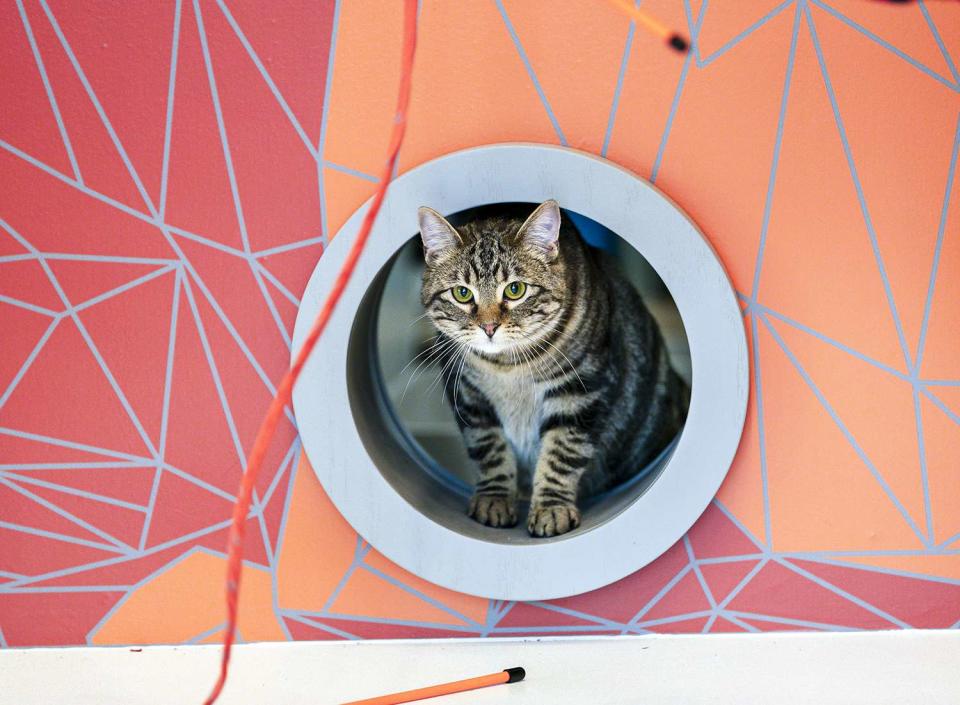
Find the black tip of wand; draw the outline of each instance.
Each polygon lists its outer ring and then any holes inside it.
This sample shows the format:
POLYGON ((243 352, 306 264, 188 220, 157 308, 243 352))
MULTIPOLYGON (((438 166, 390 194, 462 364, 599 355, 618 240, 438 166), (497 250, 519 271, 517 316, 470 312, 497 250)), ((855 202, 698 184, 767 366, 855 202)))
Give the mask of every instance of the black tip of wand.
POLYGON ((686 53, 689 48, 689 43, 682 35, 674 33, 668 39, 669 46, 680 53, 686 53))
POLYGON ((525 670, 521 667, 517 667, 513 668, 505 669, 509 676, 507 683, 512 683, 516 682, 521 681, 525 678, 525 670))

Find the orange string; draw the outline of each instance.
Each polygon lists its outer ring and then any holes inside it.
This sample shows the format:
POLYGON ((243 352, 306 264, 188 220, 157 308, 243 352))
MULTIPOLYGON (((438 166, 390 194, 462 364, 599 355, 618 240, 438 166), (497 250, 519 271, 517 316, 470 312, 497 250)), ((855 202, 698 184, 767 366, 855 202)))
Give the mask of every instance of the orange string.
POLYGON ((377 189, 355 240, 328 296, 294 361, 283 377, 259 430, 249 455, 233 511, 228 548, 228 559, 226 589, 227 620, 219 676, 210 694, 205 701, 205 705, 213 705, 219 697, 227 679, 232 647, 235 639, 246 519, 251 504, 253 490, 265 455, 286 405, 290 404, 292 390, 305 363, 323 332, 353 272, 365 245, 390 183, 405 134, 417 33, 417 0, 404 0, 404 34, 401 72, 396 111, 387 160, 382 172, 377 189))

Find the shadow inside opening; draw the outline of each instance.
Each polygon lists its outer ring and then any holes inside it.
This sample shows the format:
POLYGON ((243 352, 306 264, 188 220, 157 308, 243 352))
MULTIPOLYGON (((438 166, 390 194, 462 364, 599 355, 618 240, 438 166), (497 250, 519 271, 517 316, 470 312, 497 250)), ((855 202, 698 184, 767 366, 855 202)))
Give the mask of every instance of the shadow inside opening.
MULTIPOLYGON (((489 528, 474 521, 465 513, 475 474, 473 461, 469 459, 443 388, 446 381, 442 368, 429 362, 416 369, 426 355, 407 365, 430 344, 437 331, 424 314, 419 296, 423 259, 419 236, 415 234, 382 268, 364 296, 353 323, 347 358, 348 393, 353 416, 365 448, 383 477, 416 510, 449 529, 477 539, 510 544, 538 543, 568 539, 609 521, 645 493, 664 469, 683 430, 643 469, 621 484, 579 503, 583 521, 578 529, 551 539, 529 537, 523 521, 511 529, 489 528)), ((563 216, 573 221, 588 245, 608 252, 640 294, 659 325, 675 370, 687 381, 691 382, 690 353, 681 317, 665 285, 647 261, 624 240, 589 218, 564 210, 563 216)), ((447 217, 455 226, 483 212, 473 209, 447 217)), ((527 504, 519 506, 520 517, 525 516, 527 504)))

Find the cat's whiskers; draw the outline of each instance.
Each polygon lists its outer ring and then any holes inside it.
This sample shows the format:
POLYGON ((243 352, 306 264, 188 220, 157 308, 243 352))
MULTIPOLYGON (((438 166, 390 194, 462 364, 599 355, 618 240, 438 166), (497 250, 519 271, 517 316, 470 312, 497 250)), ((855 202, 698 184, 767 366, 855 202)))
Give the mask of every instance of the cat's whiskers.
POLYGON ((452 345, 448 347, 443 353, 432 361, 432 366, 434 370, 439 366, 439 371, 425 392, 428 395, 440 376, 441 378, 447 366, 459 350, 459 342, 452 339, 452 345))
MULTIPOLYGON (((568 365, 573 373, 577 378, 586 393, 589 391, 573 364, 565 354, 555 345, 544 338, 538 340, 528 336, 521 332, 532 344, 538 347, 542 354, 557 363, 563 373, 562 368, 553 356, 548 354, 539 344, 542 343, 548 345, 560 355, 561 355, 568 365)), ((557 327, 554 327, 546 330, 546 335, 554 331, 557 327)))
POLYGON ((517 346, 517 350, 525 361, 525 363, 529 372, 530 381, 531 385, 535 384, 537 379, 537 375, 543 376, 543 368, 535 361, 521 348, 517 346), (535 371, 534 365, 538 365, 535 371))
POLYGON ((453 396, 455 412, 460 419, 467 427, 471 426, 463 417, 460 413, 458 406, 458 393, 459 383, 465 366, 467 350, 465 346, 463 353, 462 351, 460 365, 454 384, 453 396))
POLYGON ((566 328, 568 321, 563 320, 562 316, 555 316, 550 322, 536 326, 536 332, 528 334, 536 340, 545 339, 552 333, 559 332, 558 338, 562 338, 565 334, 569 332, 566 328))
POLYGON ((532 375, 525 366, 525 360, 522 356, 520 349, 516 347, 509 348, 512 360, 511 365, 520 371, 521 377, 525 374, 531 378, 531 383, 533 380, 532 375))
POLYGON ((461 346, 453 357, 441 391, 441 403, 451 378, 454 376, 454 372, 458 367, 459 361, 464 355, 465 346, 461 346))
POLYGON ((567 373, 551 355, 547 354, 545 350, 534 340, 526 334, 522 334, 527 342, 525 354, 531 359, 541 363, 539 368, 541 373, 545 372, 542 365, 542 360, 547 359, 557 365, 561 374, 566 375, 567 373))
POLYGON ((519 363, 513 363, 520 369, 521 377, 525 372, 530 378, 532 384, 533 378, 532 373, 529 369, 526 358, 520 348, 516 347, 511 349, 514 354, 514 358, 515 360, 519 359, 519 363))
MULTIPOLYGON (((542 357, 548 358, 556 364, 562 375, 566 375, 567 374, 554 357, 548 354, 548 352, 541 348, 535 343, 532 344, 537 345, 542 357)), ((581 424, 582 419, 578 410, 574 409, 573 411, 567 411, 575 420, 578 425, 581 424)), ((579 375, 576 375, 576 370, 572 368, 579 381, 579 375)), ((584 384, 584 391, 589 393, 584 384)), ((583 385, 582 379, 580 384, 583 385)))
POLYGON ((555 356, 544 348, 540 343, 545 343, 561 355, 568 365, 571 371, 580 383, 586 393, 589 391, 579 375, 575 367, 566 355, 552 344, 545 340, 537 340, 525 334, 521 333, 528 341, 530 346, 538 353, 541 358, 546 358, 555 364, 562 375, 567 375, 567 372, 560 363, 555 356))
POLYGON ((451 339, 455 344, 452 348, 448 348, 435 362, 435 364, 442 364, 440 371, 425 391, 425 396, 429 397, 433 389, 443 377, 449 365, 456 360, 458 355, 463 347, 463 343, 455 339, 451 339))
POLYGON ((403 374, 416 360, 422 356, 432 352, 441 344, 442 337, 438 334, 426 339, 421 342, 426 342, 430 340, 436 341, 430 346, 416 355, 401 369, 399 374, 403 374))
MULTIPOLYGON (((514 343, 502 351, 501 356, 509 351, 511 360, 510 365, 519 369, 521 373, 529 377, 531 383, 535 383, 538 375, 543 375, 544 371, 542 365, 525 351, 523 345, 515 341, 509 341, 514 343)), ((515 326, 516 332, 520 335, 526 337, 522 330, 515 326)))
POLYGON ((408 327, 411 327, 421 320, 428 316, 431 313, 428 311, 413 319, 408 325, 408 327))
POLYGON ((405 369, 416 360, 417 357, 427 354, 410 375, 408 379, 408 385, 417 378, 419 372, 423 366, 437 359, 445 353, 452 346, 453 342, 449 340, 442 343, 435 344, 425 351, 416 356, 404 369, 405 369))
POLYGON ((402 404, 409 389, 412 383, 417 377, 420 369, 434 358, 441 359, 456 341, 451 338, 442 343, 440 341, 442 337, 438 336, 438 342, 426 350, 420 353, 401 370, 401 374, 418 358, 425 354, 430 353, 427 357, 423 359, 409 376, 400 399, 399 403, 402 404))
MULTIPOLYGON (((575 366, 563 352, 549 341, 543 340, 542 342, 548 345, 552 348, 565 360, 571 371, 577 379, 584 391, 585 392, 589 393, 589 390, 580 376, 575 366)), ((551 354, 550 359, 555 361, 555 358, 551 354)))

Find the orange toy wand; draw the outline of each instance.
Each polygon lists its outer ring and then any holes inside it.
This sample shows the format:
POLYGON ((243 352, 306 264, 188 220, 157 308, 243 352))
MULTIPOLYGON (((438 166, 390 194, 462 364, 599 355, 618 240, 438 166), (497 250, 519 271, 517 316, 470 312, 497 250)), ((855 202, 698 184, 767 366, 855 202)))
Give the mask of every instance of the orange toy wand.
POLYGON ((686 53, 689 48, 689 42, 683 35, 671 29, 647 13, 639 9, 627 0, 607 0, 614 6, 629 16, 647 30, 653 34, 662 38, 670 47, 679 52, 686 53))
POLYGON ((362 700, 352 701, 342 705, 394 705, 444 695, 506 683, 513 683, 523 680, 525 676, 524 668, 516 667, 499 672, 483 676, 386 695, 362 700))

